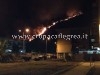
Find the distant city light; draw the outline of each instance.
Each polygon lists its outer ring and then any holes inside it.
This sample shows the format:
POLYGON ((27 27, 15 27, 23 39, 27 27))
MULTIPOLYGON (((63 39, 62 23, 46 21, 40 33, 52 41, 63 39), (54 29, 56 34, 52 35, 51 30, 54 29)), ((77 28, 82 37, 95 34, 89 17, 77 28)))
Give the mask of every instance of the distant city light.
POLYGON ((5 52, 8 53, 13 51, 9 49, 6 49, 5 52))
POLYGON ((97 49, 98 50, 100 50, 99 46, 97 49))
POLYGON ((21 32, 21 30, 18 31, 21 32))
POLYGON ((21 52, 23 52, 22 50, 21 52))
POLYGON ((25 53, 26 51, 27 50, 20 49, 19 52, 21 53, 25 53))

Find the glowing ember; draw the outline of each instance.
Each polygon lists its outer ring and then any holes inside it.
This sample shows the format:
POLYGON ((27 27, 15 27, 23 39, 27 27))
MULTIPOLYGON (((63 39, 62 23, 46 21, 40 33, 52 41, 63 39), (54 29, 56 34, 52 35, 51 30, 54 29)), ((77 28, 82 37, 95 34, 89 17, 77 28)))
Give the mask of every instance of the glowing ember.
POLYGON ((72 18, 70 15, 68 18, 58 21, 51 23, 53 24, 49 26, 46 28, 50 28, 60 22, 66 21, 73 18, 78 16, 82 14, 82 12, 78 12, 77 14, 72 15, 72 18))
MULTIPOLYGON (((54 26, 58 23, 59 23, 70 20, 71 19, 78 16, 84 14, 81 12, 76 11, 78 10, 71 9, 73 10, 69 10, 67 13, 67 15, 68 17, 64 19, 59 20, 54 22, 50 25, 46 27, 45 28, 42 24, 42 26, 38 26, 37 28, 33 29, 33 33, 31 33, 37 36, 39 36, 43 34, 48 30, 46 29, 50 29, 53 25, 54 26)), ((36 38, 30 38, 29 41, 31 41, 35 39, 36 38)), ((49 17, 48 14, 45 18, 47 19, 49 17)), ((26 29, 26 32, 29 32, 29 29, 26 29)), ((18 31, 21 32, 21 30, 18 31)), ((43 17, 43 19, 44 19, 44 18, 43 17)))
POLYGON ((37 35, 40 35, 44 34, 47 29, 45 26, 40 33, 37 35))
POLYGON ((68 9, 66 13, 66 14, 68 17, 72 17, 78 14, 79 12, 79 10, 77 8, 73 7, 72 7, 68 9))
POLYGON ((52 25, 50 25, 47 27, 42 26, 37 28, 36 31, 36 35, 41 35, 45 33, 48 27, 50 30, 50 28, 60 22, 67 21, 82 14, 84 13, 80 12, 76 13, 76 10, 73 14, 72 12, 69 17, 65 19, 57 21, 52 23, 52 25))

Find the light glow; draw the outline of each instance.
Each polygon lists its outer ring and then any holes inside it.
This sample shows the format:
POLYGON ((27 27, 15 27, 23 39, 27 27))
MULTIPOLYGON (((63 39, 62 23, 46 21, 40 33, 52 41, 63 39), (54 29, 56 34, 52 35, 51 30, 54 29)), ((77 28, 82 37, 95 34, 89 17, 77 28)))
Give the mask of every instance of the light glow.
POLYGON ((28 32, 31 30, 28 28, 26 28, 25 31, 28 32))
POLYGON ((21 32, 21 30, 18 31, 21 32))
POLYGON ((71 17, 69 16, 68 18, 60 20, 61 21, 56 21, 51 24, 53 25, 51 25, 46 28, 50 28, 58 23, 62 22, 67 21, 73 18, 83 14, 84 13, 80 12, 76 14, 71 17))
POLYGON ((48 38, 47 36, 47 40, 50 40, 49 36, 48 38))
POLYGON ((47 29, 45 26, 40 33, 37 35, 40 35, 44 34, 47 29))
MULTIPOLYGON (((38 27, 35 31, 36 35, 40 36, 40 35, 44 34, 47 30, 47 27, 49 29, 54 26, 58 23, 59 23, 70 20, 71 19, 78 16, 84 14, 81 12, 80 12, 73 14, 74 15, 67 17, 69 18, 62 19, 54 22, 50 25, 46 27, 42 26, 43 27, 38 27), (36 32, 37 32, 37 33, 36 34, 36 32)), ((29 30, 28 29, 28 31, 29 31, 29 30)))

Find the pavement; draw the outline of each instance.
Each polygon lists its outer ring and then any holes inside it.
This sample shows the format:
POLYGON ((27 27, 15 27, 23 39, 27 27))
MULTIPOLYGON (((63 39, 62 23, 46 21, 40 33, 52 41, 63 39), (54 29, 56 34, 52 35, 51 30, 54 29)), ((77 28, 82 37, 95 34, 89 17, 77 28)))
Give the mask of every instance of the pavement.
POLYGON ((94 62, 95 66, 94 64, 94 69, 93 69, 91 74, 89 75, 100 75, 100 61, 98 61, 94 62))
POLYGON ((69 69, 70 69, 78 65, 80 62, 71 62, 57 61, 52 61, 48 60, 46 61, 36 61, 22 62, 8 63, 0 63, 0 75, 50 75, 58 71, 60 71, 60 72, 64 70, 62 69, 66 69, 64 68, 69 69))
MULTIPOLYGON (((47 62, 49 61, 31 61, 33 62, 29 62, 15 63, 7 63, 9 64, 5 63, 1 63, 0 66, 1 67, 0 70, 0 75, 45 75, 43 74, 48 75, 87 75, 88 72, 89 72, 92 67, 89 62, 66 62, 52 61, 47 62)), ((90 74, 88 74, 88 75, 92 75, 90 74)), ((98 64, 97 67, 99 64, 98 62, 98 64)), ((99 70, 98 71, 99 73, 99 70)))
POLYGON ((55 74, 56 75, 87 75, 87 74, 93 66, 92 64, 91 67, 89 62, 85 62, 83 63, 82 63, 79 65, 69 70, 64 71, 63 73, 55 74))

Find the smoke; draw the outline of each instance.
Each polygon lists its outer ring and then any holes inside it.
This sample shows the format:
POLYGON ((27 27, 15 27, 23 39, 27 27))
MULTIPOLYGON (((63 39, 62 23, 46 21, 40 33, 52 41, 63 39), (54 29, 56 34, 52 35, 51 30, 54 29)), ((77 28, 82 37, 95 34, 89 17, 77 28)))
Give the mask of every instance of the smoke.
POLYGON ((37 26, 34 30, 33 28, 33 34, 36 35, 41 35, 45 33, 46 29, 47 28, 42 25, 39 25, 41 26, 37 26))
POLYGON ((33 5, 33 12, 36 12, 36 18, 37 18, 37 20, 39 20, 40 22, 44 22, 44 21, 46 22, 51 20, 57 16, 59 16, 59 14, 61 14, 63 10, 63 1, 60 0, 37 0, 37 1, 32 1, 35 2, 32 4, 33 5), (34 3, 36 3, 35 5, 34 3), (35 8, 36 7, 36 8, 35 8), (37 8, 37 9, 36 9, 37 8))
POLYGON ((66 16, 69 17, 71 17, 78 14, 80 11, 79 9, 75 8, 69 8, 66 12, 66 16))

